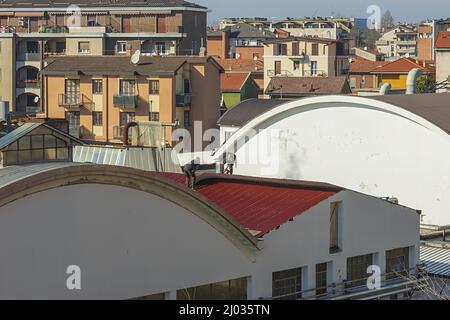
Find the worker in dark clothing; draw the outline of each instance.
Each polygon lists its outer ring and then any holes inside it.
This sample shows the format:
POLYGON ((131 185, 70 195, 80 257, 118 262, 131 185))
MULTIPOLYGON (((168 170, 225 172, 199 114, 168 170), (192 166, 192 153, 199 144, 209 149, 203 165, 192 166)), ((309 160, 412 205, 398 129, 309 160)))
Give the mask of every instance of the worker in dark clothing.
POLYGON ((235 165, 236 161, 236 156, 234 153, 226 152, 225 152, 222 157, 223 159, 223 165, 224 173, 232 175, 233 173, 233 169, 235 165))
POLYGON ((183 166, 183 170, 185 174, 185 183, 187 187, 194 189, 196 182, 196 171, 197 171, 200 164, 200 158, 198 157, 183 166))

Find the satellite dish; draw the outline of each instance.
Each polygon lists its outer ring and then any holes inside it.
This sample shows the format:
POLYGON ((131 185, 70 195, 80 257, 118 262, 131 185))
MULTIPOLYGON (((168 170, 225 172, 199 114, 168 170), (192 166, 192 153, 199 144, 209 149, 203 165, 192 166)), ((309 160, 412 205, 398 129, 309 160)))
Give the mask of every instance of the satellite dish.
POLYGON ((34 103, 38 103, 39 101, 39 97, 37 96, 35 96, 34 101, 33 99, 34 103))
POLYGON ((137 65, 138 64, 140 60, 140 56, 141 54, 140 50, 136 50, 134 54, 131 57, 131 63, 135 65, 137 65))

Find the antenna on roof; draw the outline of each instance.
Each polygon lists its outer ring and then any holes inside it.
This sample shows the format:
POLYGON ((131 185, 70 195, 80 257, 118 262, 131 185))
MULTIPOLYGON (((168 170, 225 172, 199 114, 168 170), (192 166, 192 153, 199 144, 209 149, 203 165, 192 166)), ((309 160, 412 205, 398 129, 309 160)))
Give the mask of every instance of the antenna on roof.
POLYGON ((134 54, 131 57, 130 62, 135 65, 138 65, 140 60, 141 51, 140 50, 136 50, 134 54))

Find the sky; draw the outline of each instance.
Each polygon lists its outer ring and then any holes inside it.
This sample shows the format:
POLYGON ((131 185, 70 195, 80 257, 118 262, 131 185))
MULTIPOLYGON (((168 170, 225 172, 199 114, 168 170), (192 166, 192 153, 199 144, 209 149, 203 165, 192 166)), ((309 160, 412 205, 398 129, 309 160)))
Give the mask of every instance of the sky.
POLYGON ((368 7, 372 5, 378 5, 383 13, 389 9, 397 22, 409 22, 414 23, 431 18, 450 18, 450 0, 310 0, 306 1, 298 0, 186 0, 202 5, 207 6, 211 11, 208 16, 209 24, 213 23, 222 17, 265 17, 275 20, 281 20, 287 17, 322 16, 354 16, 360 18, 364 18, 370 16, 366 12, 368 7))

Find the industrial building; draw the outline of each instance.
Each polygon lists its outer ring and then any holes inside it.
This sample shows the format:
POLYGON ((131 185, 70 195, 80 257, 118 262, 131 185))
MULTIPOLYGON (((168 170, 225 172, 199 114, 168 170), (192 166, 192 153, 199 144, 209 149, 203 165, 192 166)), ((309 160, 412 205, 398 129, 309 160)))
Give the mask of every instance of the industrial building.
MULTIPOLYGON (((226 142, 213 154, 209 156, 211 164, 223 152, 235 152, 237 159, 235 173, 243 175, 328 182, 377 197, 395 197, 403 205, 422 210, 421 221, 423 227, 446 228, 450 223, 448 191, 450 187, 450 163, 441 159, 448 158, 450 147, 450 121, 449 94, 442 94, 389 95, 366 98, 351 96, 329 96, 306 98, 278 105, 258 115, 248 112, 249 118, 240 117, 237 121, 238 130, 225 138, 226 142)), ((233 128, 233 121, 227 121, 226 128, 233 128)))
POLYGON ((124 167, 56 162, 7 167, 0 170, 0 278, 2 299, 182 299, 186 300, 205 299, 374 299, 386 297, 404 298, 417 284, 415 275, 419 254, 419 212, 387 201, 332 185, 313 182, 280 180, 211 174, 201 175, 193 191, 184 185, 184 176, 176 173, 154 173, 124 167), (371 288, 366 285, 372 265, 379 266, 381 286, 371 288))

